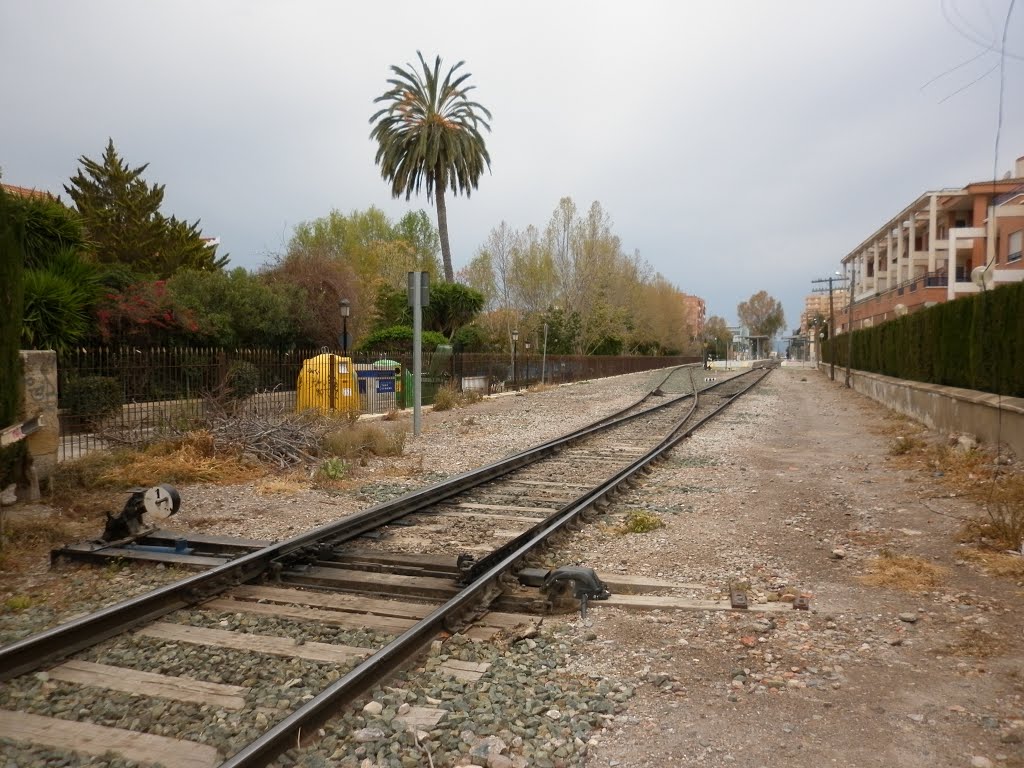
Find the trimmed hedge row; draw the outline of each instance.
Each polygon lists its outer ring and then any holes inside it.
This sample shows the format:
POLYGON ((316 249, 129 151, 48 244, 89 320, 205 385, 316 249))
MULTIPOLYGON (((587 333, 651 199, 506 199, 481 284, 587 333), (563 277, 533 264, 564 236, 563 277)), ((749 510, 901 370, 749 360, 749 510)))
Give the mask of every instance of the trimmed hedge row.
MULTIPOLYGON (((3 308, 0 318, 0 429, 13 425, 19 416, 22 384, 21 363, 19 354, 23 305, 23 265, 24 261, 21 239, 23 235, 23 211, 17 206, 17 201, 0 187, 0 304, 3 308)), ((20 465, 24 452, 24 442, 19 442, 5 448, 0 448, 0 491, 10 483, 20 480, 20 465)))
POLYGON ((952 301, 866 329, 855 331, 851 339, 844 335, 823 343, 824 360, 830 362, 834 344, 836 365, 845 367, 848 347, 852 347, 852 368, 898 378, 996 393, 1007 396, 1024 397, 1024 282, 1018 282, 952 301))

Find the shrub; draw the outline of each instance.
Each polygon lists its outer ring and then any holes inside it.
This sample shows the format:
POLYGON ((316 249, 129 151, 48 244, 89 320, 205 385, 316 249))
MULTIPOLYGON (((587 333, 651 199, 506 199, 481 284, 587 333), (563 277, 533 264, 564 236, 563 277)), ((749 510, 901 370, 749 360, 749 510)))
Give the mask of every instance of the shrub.
POLYGON ((326 454, 351 461, 363 458, 370 454, 378 456, 399 456, 403 455, 406 433, 404 428, 390 429, 374 424, 358 422, 326 434, 322 441, 322 449, 326 454))
POLYGON ((331 480, 340 480, 347 474, 348 466, 340 457, 331 457, 323 461, 319 469, 319 474, 324 478, 331 480))
POLYGON ((890 445, 889 452, 892 456, 904 455, 920 451, 924 447, 924 443, 921 439, 914 436, 899 435, 894 438, 890 445))
POLYGON ((32 606, 32 598, 26 595, 13 595, 5 601, 5 606, 9 611, 18 612, 25 610, 32 606))
POLYGON ((433 411, 446 411, 455 408, 459 403, 458 395, 452 387, 439 387, 435 395, 433 406, 433 411))
POLYGON ((252 362, 237 360, 230 364, 226 377, 226 393, 229 398, 239 400, 246 398, 256 393, 259 388, 259 369, 252 362))
MULTIPOLYGON (((379 352, 412 354, 413 327, 400 325, 386 328, 375 331, 366 337, 358 346, 356 351, 362 353, 372 353, 379 352)), ((433 331, 422 331, 422 347, 425 352, 433 351, 439 345, 446 344, 448 340, 443 334, 433 331)))
POLYGON ((654 514, 645 510, 632 510, 627 515, 622 527, 623 533, 645 533, 663 527, 665 524, 661 518, 654 514))
POLYGON ((72 379, 66 385, 64 395, 64 403, 74 415, 91 422, 96 422, 120 409, 123 401, 120 383, 115 378, 99 376, 85 376, 72 379))

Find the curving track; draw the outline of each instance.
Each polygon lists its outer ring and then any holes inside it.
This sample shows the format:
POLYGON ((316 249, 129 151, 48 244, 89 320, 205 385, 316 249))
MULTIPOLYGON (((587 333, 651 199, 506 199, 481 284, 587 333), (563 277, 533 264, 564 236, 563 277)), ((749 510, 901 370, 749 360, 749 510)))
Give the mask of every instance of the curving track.
MULTIPOLYGON (((503 585, 552 536, 579 523, 584 512, 601 506, 616 487, 657 459, 769 373, 765 368, 707 385, 698 369, 685 367, 669 371, 652 392, 625 410, 578 431, 290 539, 238 557, 218 567, 0 649, 0 680, 25 675, 105 640, 106 656, 116 658, 118 642, 201 646, 259 654, 304 656, 352 668, 256 737, 240 734, 234 754, 221 764, 208 753, 197 754, 195 765, 263 766, 401 666, 443 630, 463 627, 481 617, 492 633, 526 617, 487 612, 503 585), (324 622, 367 635, 359 648, 311 641, 238 634, 218 627, 239 625, 229 618, 247 614, 266 615, 286 620, 324 622)), ((6 735, 46 725, 11 712, 0 712, 0 735, 6 735)), ((95 682, 102 671, 91 661, 74 660, 55 669, 95 682)), ((188 734, 183 734, 181 755, 189 749, 188 734)), ((170 684, 153 677, 152 685, 170 684)))

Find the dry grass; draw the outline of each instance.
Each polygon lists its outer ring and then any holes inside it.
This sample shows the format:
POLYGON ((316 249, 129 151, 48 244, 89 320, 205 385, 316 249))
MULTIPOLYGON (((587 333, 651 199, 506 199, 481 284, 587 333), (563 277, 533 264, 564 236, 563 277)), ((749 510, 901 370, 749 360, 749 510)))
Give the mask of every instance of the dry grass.
POLYGON ((294 494, 306 489, 308 485, 304 477, 294 476, 285 476, 276 478, 267 478, 258 482, 254 487, 254 492, 261 496, 294 494))
POLYGON ((984 507, 983 513, 963 526, 959 538, 963 541, 979 541, 996 549, 1007 550, 1019 550, 1024 544, 1024 475, 998 465, 991 451, 978 448, 965 449, 957 445, 955 437, 941 443, 929 443, 919 437, 921 430, 914 433, 913 426, 901 421, 892 428, 896 433, 890 445, 890 454, 898 457, 907 464, 922 465, 955 493, 980 502, 984 507))
POLYGON ((4 536, 0 544, 0 570, 15 573, 23 572, 27 563, 45 553, 54 546, 64 543, 74 537, 72 529, 63 519, 46 516, 12 519, 4 521, 4 536))
POLYGON ((878 556, 867 562, 867 573, 859 578, 862 583, 872 586, 892 588, 912 592, 930 589, 940 585, 946 580, 947 570, 916 556, 899 555, 883 550, 878 556))
POLYGON ((967 656, 977 658, 987 658, 1001 654, 1005 648, 1005 642, 985 629, 978 627, 966 627, 961 631, 959 636, 956 640, 936 649, 936 653, 946 656, 967 656))
POLYGON ((437 390, 433 404, 433 411, 445 411, 453 409, 459 405, 459 393, 450 387, 442 387, 437 390))
POLYGON ((434 411, 445 411, 468 406, 481 402, 483 399, 483 393, 473 390, 459 391, 452 386, 449 386, 438 389, 434 402, 432 407, 434 411))
POLYGON ((178 440, 156 443, 141 450, 121 449, 91 453, 77 460, 60 464, 53 478, 54 495, 59 500, 82 490, 146 487, 166 482, 173 483, 205 482, 227 484, 244 482, 265 475, 265 469, 242 461, 235 455, 217 455, 214 449, 212 436, 204 432, 190 433, 178 440))
POLYGON ((918 454, 925 448, 926 444, 923 440, 914 435, 900 434, 893 437, 889 446, 889 453, 893 456, 902 456, 910 454, 918 454))
POLYGON ((959 554, 963 560, 979 564, 988 575, 1000 577, 1005 577, 1018 580, 1024 578, 1024 557, 1003 552, 976 548, 964 548, 959 554))
POLYGON ((385 426, 375 423, 357 422, 328 433, 323 437, 321 445, 323 451, 327 456, 339 458, 351 462, 363 460, 369 455, 394 457, 403 455, 406 437, 406 431, 403 425, 385 426))

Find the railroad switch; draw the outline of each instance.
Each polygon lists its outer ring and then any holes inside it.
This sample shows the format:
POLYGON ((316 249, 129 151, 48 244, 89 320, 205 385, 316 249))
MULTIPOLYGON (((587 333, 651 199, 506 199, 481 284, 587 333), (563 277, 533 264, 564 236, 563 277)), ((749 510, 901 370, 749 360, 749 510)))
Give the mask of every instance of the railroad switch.
POLYGON ((563 566, 556 569, 549 570, 544 579, 542 590, 549 596, 549 604, 554 608, 557 598, 570 596, 579 600, 580 604, 581 617, 586 619, 589 600, 607 600, 611 594, 604 582, 599 579, 594 569, 580 566, 563 566))
MULTIPOLYGON (((133 489, 129 498, 120 514, 116 516, 106 513, 106 524, 101 540, 105 543, 135 539, 152 531, 154 523, 168 518, 177 513, 180 507, 181 501, 178 491, 171 485, 161 484, 148 489, 140 488, 133 489)), ((181 551, 176 545, 175 550, 181 551)))

